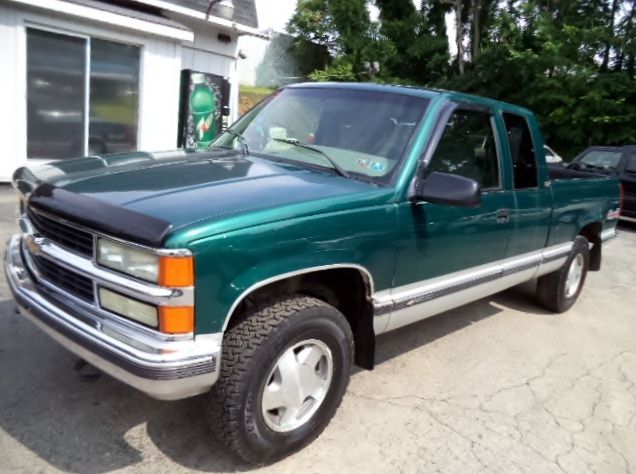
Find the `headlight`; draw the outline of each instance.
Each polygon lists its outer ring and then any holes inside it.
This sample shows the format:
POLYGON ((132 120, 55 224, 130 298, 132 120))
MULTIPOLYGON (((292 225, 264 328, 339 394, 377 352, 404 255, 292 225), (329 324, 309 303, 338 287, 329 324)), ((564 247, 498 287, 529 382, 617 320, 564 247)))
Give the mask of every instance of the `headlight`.
POLYGON ((99 238, 97 242, 97 264, 124 273, 128 275, 166 287, 189 287, 194 285, 194 261, 192 255, 168 256, 161 256, 104 238, 99 238))
POLYGON ((105 239, 99 238, 97 245, 97 260, 98 264, 147 281, 155 283, 159 283, 160 264, 160 260, 159 256, 105 239))

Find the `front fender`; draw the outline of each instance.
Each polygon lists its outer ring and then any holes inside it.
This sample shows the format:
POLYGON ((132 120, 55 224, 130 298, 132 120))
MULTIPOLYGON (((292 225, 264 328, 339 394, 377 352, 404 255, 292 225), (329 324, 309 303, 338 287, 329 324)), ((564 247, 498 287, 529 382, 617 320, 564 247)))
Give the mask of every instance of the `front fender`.
POLYGON ((329 268, 346 267, 358 269, 373 286, 374 291, 390 288, 394 271, 396 247, 397 217, 393 204, 320 215, 260 225, 210 237, 193 243, 190 248, 195 255, 196 277, 195 301, 197 334, 224 330, 229 317, 240 301, 252 291, 268 283, 297 274, 329 268))

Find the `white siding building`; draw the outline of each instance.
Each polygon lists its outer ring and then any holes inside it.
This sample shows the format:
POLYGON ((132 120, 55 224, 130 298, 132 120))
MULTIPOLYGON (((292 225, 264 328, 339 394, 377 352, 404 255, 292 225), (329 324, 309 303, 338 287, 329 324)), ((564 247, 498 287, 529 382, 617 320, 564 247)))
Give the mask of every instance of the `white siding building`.
POLYGON ((2 146, 0 181, 9 181, 14 169, 28 162, 46 161, 94 153, 106 153, 138 149, 153 151, 176 148, 178 136, 182 69, 190 69, 223 77, 229 82, 229 122, 238 115, 238 82, 237 72, 238 38, 243 35, 259 36, 254 0, 143 0, 0 0, 0 103, 4 111, 0 116, 0 142, 2 146))

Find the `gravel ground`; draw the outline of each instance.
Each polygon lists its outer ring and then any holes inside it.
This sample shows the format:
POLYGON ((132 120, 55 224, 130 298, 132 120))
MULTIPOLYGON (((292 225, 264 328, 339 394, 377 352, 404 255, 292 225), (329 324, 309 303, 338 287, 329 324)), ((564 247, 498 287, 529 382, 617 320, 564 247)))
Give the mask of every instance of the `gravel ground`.
MULTIPOLYGON (((80 380, 72 368, 76 359, 31 324, 17 317, 3 277, 0 286, 0 472, 35 472, 53 471, 99 473, 116 470, 153 473, 189 471, 338 472, 389 472, 613 473, 636 472, 636 266, 636 226, 621 225, 621 234, 604 249, 603 271, 590 274, 579 302, 565 315, 551 315, 535 304, 529 288, 519 287, 380 337, 375 371, 355 371, 341 408, 327 430, 310 447, 274 465, 256 469, 237 462, 213 441, 203 416, 205 397, 175 402, 158 402, 104 375, 90 382, 80 380)), ((14 229, 14 198, 7 187, 0 189, 0 235, 4 240, 14 229)))

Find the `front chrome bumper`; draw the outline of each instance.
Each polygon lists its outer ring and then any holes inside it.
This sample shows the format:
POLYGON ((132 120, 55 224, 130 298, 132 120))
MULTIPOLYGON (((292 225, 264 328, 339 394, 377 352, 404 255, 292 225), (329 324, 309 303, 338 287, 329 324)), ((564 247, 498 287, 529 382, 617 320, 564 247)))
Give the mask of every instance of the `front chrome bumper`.
POLYGON ((197 335, 186 339, 153 339, 129 327, 118 325, 70 301, 60 300, 38 285, 25 265, 20 235, 16 234, 7 243, 5 254, 5 272, 7 280, 21 314, 33 322, 66 348, 91 364, 118 379, 158 399, 171 400, 192 396, 208 391, 218 378, 222 339, 222 334, 197 335))

